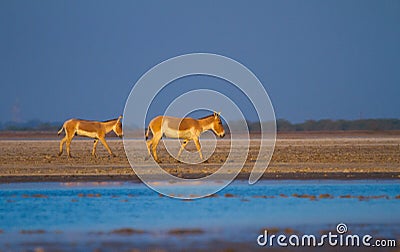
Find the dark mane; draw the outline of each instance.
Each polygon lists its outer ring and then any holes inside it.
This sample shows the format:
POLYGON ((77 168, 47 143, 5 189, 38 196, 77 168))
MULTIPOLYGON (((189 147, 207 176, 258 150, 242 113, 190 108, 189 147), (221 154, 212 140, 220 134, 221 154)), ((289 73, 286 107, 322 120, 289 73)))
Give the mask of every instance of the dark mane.
POLYGON ((104 121, 101 122, 106 122, 115 121, 119 119, 117 118, 113 119, 111 119, 104 121))
POLYGON ((208 118, 214 116, 214 114, 213 114, 199 118, 199 120, 208 118))
POLYGON ((118 120, 118 118, 114 119, 110 119, 105 121, 100 121, 92 120, 77 118, 72 118, 72 119, 81 121, 92 122, 108 122, 118 120))

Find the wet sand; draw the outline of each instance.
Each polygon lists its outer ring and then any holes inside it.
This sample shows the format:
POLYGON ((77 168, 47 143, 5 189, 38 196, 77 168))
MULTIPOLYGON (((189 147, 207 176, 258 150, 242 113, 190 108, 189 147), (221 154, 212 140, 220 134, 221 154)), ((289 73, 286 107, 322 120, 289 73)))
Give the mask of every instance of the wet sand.
MULTIPOLYGON (((391 132, 344 132, 282 133, 278 134, 275 150, 270 164, 263 177, 267 179, 400 179, 400 132, 391 132)), ((55 132, 1 132, 0 137, 0 182, 49 181, 93 181, 116 180, 138 180, 127 160, 121 139, 111 137, 106 140, 117 157, 109 157, 104 147, 99 143, 97 150, 98 158, 91 157, 91 151, 94 141, 83 138, 73 140, 71 147, 73 158, 68 159, 65 152, 60 158, 57 154, 61 137, 57 138, 55 132)), ((229 149, 230 142, 224 139, 218 141, 216 152, 210 158, 208 162, 196 165, 189 165, 178 163, 167 153, 164 147, 160 145, 158 151, 162 164, 163 169, 176 176, 187 178, 194 178, 206 176, 216 171, 227 157, 229 149)), ((246 163, 238 177, 240 179, 246 179, 251 171, 258 152, 257 141, 253 140, 251 144, 250 150, 246 163)), ((194 151, 194 145, 189 144, 188 149, 194 151)))

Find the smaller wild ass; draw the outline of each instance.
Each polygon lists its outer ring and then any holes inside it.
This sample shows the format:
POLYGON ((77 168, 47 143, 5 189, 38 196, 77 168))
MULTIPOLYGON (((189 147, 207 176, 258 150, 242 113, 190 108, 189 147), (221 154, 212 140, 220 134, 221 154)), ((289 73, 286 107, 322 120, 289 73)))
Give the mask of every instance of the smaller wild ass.
POLYGON ((66 148, 68 157, 71 157, 70 150, 70 144, 72 139, 75 135, 87 137, 94 138, 94 143, 92 153, 93 156, 97 157, 96 153, 96 149, 99 139, 105 147, 111 156, 115 156, 106 142, 105 139, 106 134, 114 130, 117 136, 122 137, 123 135, 121 119, 122 119, 122 116, 117 117, 119 118, 102 122, 77 119, 71 119, 66 121, 58 132, 58 135, 60 135, 64 129, 65 133, 65 137, 61 140, 60 145, 60 149, 58 155, 60 156, 63 151, 63 146, 66 142, 66 148))

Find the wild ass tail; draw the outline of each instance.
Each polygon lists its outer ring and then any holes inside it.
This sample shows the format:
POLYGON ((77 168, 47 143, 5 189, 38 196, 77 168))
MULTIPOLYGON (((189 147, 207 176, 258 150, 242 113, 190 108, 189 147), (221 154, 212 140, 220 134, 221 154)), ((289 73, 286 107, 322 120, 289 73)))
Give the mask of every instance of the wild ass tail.
POLYGON ((58 132, 58 135, 60 135, 64 129, 64 124, 58 132))
POLYGON ((148 126, 145 136, 146 138, 147 141, 148 139, 150 128, 150 126, 148 126))

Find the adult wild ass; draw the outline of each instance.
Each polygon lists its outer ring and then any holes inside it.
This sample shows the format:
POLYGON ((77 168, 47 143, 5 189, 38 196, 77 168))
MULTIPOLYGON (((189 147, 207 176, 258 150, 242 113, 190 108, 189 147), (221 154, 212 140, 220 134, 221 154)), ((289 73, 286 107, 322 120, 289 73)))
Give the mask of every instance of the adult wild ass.
POLYGON ((64 129, 65 133, 65 137, 61 140, 60 145, 60 149, 58 155, 60 156, 63 151, 63 146, 66 142, 66 148, 68 156, 71 157, 70 150, 70 144, 72 139, 75 135, 87 137, 94 138, 94 143, 92 153, 93 156, 97 157, 96 153, 96 149, 99 139, 105 147, 111 156, 116 156, 112 152, 105 139, 106 134, 112 131, 114 131, 117 136, 122 137, 123 135, 121 119, 122 119, 122 116, 117 117, 119 118, 102 122, 85 120, 77 119, 71 119, 66 121, 58 132, 58 135, 60 135, 64 129))
POLYGON ((149 157, 151 156, 151 149, 155 162, 161 162, 158 158, 156 150, 160 140, 164 136, 171 138, 176 138, 183 139, 180 149, 177 156, 179 158, 183 150, 190 141, 193 140, 195 144, 201 160, 203 160, 203 156, 201 150, 201 146, 199 140, 200 134, 208 130, 212 130, 215 134, 221 138, 225 136, 225 132, 221 120, 220 113, 213 112, 213 114, 199 119, 188 118, 179 118, 167 116, 158 116, 150 121, 146 134, 146 141, 149 157), (151 131, 153 136, 152 139, 148 139, 149 133, 151 131))

